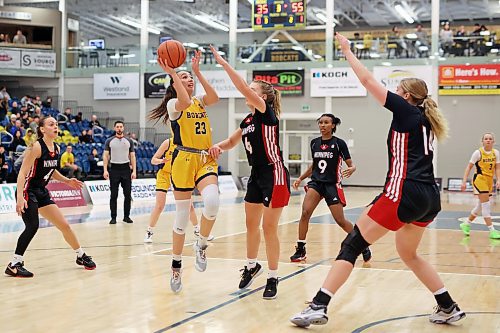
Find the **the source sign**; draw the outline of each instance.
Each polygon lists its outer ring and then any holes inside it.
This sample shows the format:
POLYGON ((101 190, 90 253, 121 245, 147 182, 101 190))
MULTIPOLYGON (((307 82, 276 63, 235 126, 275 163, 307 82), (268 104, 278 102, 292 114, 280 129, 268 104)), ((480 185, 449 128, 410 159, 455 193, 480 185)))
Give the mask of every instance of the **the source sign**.
POLYGON ((163 98, 166 92, 165 83, 170 83, 167 80, 168 74, 164 73, 145 73, 144 84, 144 90, 145 98, 163 98))
POLYGON ((439 67, 439 95, 500 95, 500 65, 496 64, 475 64, 473 65, 448 65, 439 67))
POLYGON ((390 91, 395 92, 397 87, 403 78, 418 78, 423 80, 426 82, 429 92, 433 91, 432 66, 422 65, 424 66, 393 66, 389 67, 385 66, 374 66, 373 71, 374 77, 385 87, 390 91))
POLYGON ((94 74, 94 99, 98 100, 103 99, 107 100, 118 99, 139 99, 139 73, 107 73, 105 74, 94 74))
POLYGON ((15 213, 16 211, 16 198, 15 200, 16 188, 17 188, 16 184, 0 184, 0 214, 3 213, 15 213))
POLYGON ((271 70, 269 71, 253 71, 253 80, 261 80, 266 81, 273 85, 275 89, 279 90, 283 96, 304 96, 304 70, 271 70))
MULTIPOLYGON (((203 75, 211 86, 214 88, 220 98, 243 98, 243 95, 237 90, 226 72, 221 70, 222 71, 203 71, 203 75)), ((198 80, 196 80, 196 95, 206 94, 202 86, 198 80)), ((237 70, 238 74, 246 81, 247 77, 247 70, 237 70)))
POLYGON ((56 69, 56 53, 45 52, 27 51, 22 51, 22 55, 21 68, 24 69, 55 71, 56 69))
POLYGON ((52 200, 60 207, 71 207, 86 206, 87 204, 83 196, 81 189, 75 189, 69 186, 64 183, 56 181, 50 181, 46 188, 49 190, 52 200))
MULTIPOLYGON (((151 200, 155 200, 156 196, 156 180, 153 178, 148 178, 144 179, 136 179, 132 181, 132 200, 135 201, 151 200)), ((111 193, 110 188, 110 184, 109 180, 100 180, 96 181, 85 181, 85 185, 87 189, 93 204, 95 205, 104 204, 109 204, 111 193)), ((123 193, 120 188, 118 198, 123 200, 123 193)))
POLYGON ((353 70, 349 67, 344 67, 340 68, 311 69, 311 88, 310 97, 342 97, 363 96, 367 96, 367 91, 356 76, 353 70))

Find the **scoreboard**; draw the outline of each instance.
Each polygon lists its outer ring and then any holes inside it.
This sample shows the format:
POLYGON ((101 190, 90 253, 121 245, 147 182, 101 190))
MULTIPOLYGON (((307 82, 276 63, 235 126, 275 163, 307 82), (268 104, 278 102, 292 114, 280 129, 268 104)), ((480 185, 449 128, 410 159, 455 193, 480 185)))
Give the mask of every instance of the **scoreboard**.
POLYGON ((255 30, 262 30, 271 29, 269 30, 282 29, 305 28, 306 24, 306 0, 254 0, 252 7, 252 28, 255 30))

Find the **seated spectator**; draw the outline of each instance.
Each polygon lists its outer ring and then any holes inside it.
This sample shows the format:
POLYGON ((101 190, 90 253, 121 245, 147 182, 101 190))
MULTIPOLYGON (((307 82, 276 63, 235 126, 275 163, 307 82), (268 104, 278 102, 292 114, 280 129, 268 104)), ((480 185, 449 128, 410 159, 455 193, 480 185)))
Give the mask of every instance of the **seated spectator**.
POLYGON ((139 140, 137 138, 135 133, 131 133, 130 135, 129 133, 129 136, 132 141, 135 148, 136 148, 141 145, 140 144, 139 140))
POLYGON ((0 183, 5 184, 7 181, 8 165, 6 159, 5 153, 5 149, 1 144, 0 147, 0 183))
POLYGON ((97 117, 96 115, 92 115, 91 118, 91 127, 97 126, 102 127, 102 126, 98 120, 97 121, 97 117))
POLYGON ((17 101, 13 101, 15 102, 12 102, 12 107, 11 105, 10 112, 14 114, 15 114, 21 111, 21 109, 20 109, 17 101))
MULTIPOLYGON (((21 131, 21 137, 23 133, 22 128, 22 124, 21 120, 16 118, 16 119, 14 122, 14 124, 12 124, 12 121, 11 122, 8 127, 8 132, 14 136, 15 136, 16 131, 21 131), (10 125, 10 129, 9 127, 10 125)), ((12 115, 11 117, 11 121, 12 119, 12 115)))
POLYGON ((30 129, 34 132, 32 133, 36 133, 38 126, 38 125, 40 121, 40 116, 37 114, 36 113, 33 117, 33 121, 29 124, 30 129))
POLYGON ((0 91, 0 99, 4 99, 6 96, 7 100, 8 100, 12 99, 11 98, 9 94, 6 90, 6 87, 5 86, 1 86, 0 91))
POLYGON ((465 50, 467 46, 467 38, 466 40, 467 34, 464 26, 462 25, 456 33, 455 36, 457 39, 455 42, 458 47, 457 46, 458 49, 456 55, 459 56, 464 56, 465 54, 465 50))
POLYGON ((5 41, 5 35, 2 33, 0 33, 0 43, 4 43, 5 41))
POLYGON ((406 55, 408 58, 408 51, 406 43, 403 36, 402 36, 401 32, 397 26, 393 26, 392 31, 391 38, 393 42, 397 45, 396 52, 396 57, 400 57, 404 51, 406 51, 406 55))
POLYGON ((40 107, 36 107, 33 113, 33 115, 36 115, 40 117, 42 116, 41 108, 40 107))
POLYGON ((33 105, 34 103, 36 107, 40 107, 42 106, 42 102, 40 96, 37 95, 33 101, 33 105))
POLYGON ((9 110, 8 103, 8 99, 5 97, 1 99, 0 104, 0 119, 2 119, 3 120, 6 116, 9 110))
POLYGON ((12 42, 15 44, 27 44, 27 40, 25 36, 23 34, 21 30, 17 30, 17 32, 15 36, 14 37, 12 42))
POLYGON ((27 127, 28 129, 30 122, 31 124, 30 118, 30 114, 28 113, 23 113, 21 117, 21 119, 22 127, 26 129, 27 127))
POLYGON ((82 121, 83 117, 83 116, 82 112, 78 112, 78 113, 74 118, 74 122, 78 123, 82 121))
POLYGON ((74 116, 72 114, 72 109, 68 107, 68 108, 65 109, 63 114, 68 118, 68 122, 74 122, 74 116))
POLYGON ((31 128, 28 128, 26 131, 26 133, 23 139, 24 139, 26 146, 29 147, 33 142, 37 140, 37 136, 36 136, 31 128))
POLYGON ((102 175, 103 173, 103 168, 102 166, 98 166, 98 162, 102 160, 98 154, 97 150, 98 149, 94 148, 88 158, 90 165, 90 169, 89 174, 94 175, 102 175))
POLYGON ((48 96, 45 101, 42 102, 42 106, 47 108, 51 108, 52 106, 52 97, 50 96, 48 96))
MULTIPOLYGON (((91 134, 89 136, 89 134, 86 130, 82 130, 82 132, 80 136, 79 137, 79 142, 82 143, 91 143, 93 142, 93 138, 91 134)), ((89 130, 90 132, 92 131, 90 130, 89 130)))
POLYGON ((11 133, 11 129, 16 126, 16 122, 17 118, 16 114, 11 114, 9 123, 6 126, 6 131, 10 133, 11 133))
POLYGON ((417 36, 415 44, 419 57, 421 57, 424 52, 421 50, 425 49, 422 47, 427 47, 427 51, 428 49, 428 37, 427 33, 423 28, 422 24, 417 24, 415 34, 417 36))
POLYGON ((449 22, 446 22, 441 30, 439 35, 440 39, 441 46, 444 52, 444 55, 449 54, 450 54, 450 51, 453 44, 453 31, 451 30, 449 22))
POLYGON ((15 131, 13 135, 14 137, 13 142, 12 142, 10 147, 12 152, 23 152, 26 148, 27 146, 25 142, 23 137, 22 133, 23 132, 19 129, 15 131))
POLYGON ((82 178, 81 177, 81 168, 77 165, 75 163, 75 158, 72 152, 72 147, 73 146, 69 145, 66 147, 66 151, 62 154, 61 159, 61 172, 66 176, 69 178, 75 177, 78 179, 82 178))
POLYGON ((9 34, 5 34, 5 43, 11 43, 11 39, 9 34))

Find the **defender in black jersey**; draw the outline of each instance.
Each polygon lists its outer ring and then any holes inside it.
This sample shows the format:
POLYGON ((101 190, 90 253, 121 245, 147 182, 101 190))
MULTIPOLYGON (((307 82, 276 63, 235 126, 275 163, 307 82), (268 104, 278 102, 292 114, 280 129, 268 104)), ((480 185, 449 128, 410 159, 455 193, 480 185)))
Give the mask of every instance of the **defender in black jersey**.
MULTIPOLYGON (((432 159, 434 135, 439 139, 447 137, 447 123, 433 99, 429 97, 426 82, 416 78, 406 78, 401 80, 395 93, 389 92, 355 56, 350 49, 350 42, 337 32, 336 36, 343 53, 359 80, 378 102, 392 112, 392 119, 387 144, 389 152, 389 168, 383 193, 362 213, 353 230, 342 243, 340 252, 321 288, 307 308, 290 319, 296 326, 306 327, 312 324, 326 324, 328 320, 327 307, 332 297, 347 280, 352 271, 356 259, 368 245, 372 244, 392 230, 396 231, 396 246, 400 257, 434 296, 438 304, 429 318, 430 322, 440 324, 454 322, 464 318, 465 314, 452 299, 439 276, 432 266, 417 254, 417 249, 427 225, 434 219, 440 210, 440 194, 434 179, 432 159)), ((388 304, 384 299, 383 304, 388 304)))
MULTIPOLYGON (((306 187, 306 194, 303 201, 302 210, 298 231, 299 236, 295 253, 289 258, 293 262, 299 262, 306 259, 306 237, 308 229, 310 217, 319 203, 323 198, 328 206, 336 223, 345 231, 348 233, 352 231, 353 227, 352 223, 345 218, 343 208, 347 205, 341 183, 343 176, 348 179, 356 169, 352 161, 347 145, 345 141, 333 135, 340 124, 341 120, 332 114, 323 114, 317 119, 321 136, 312 140, 310 144, 313 163, 293 184, 294 189, 298 189, 302 180, 310 176, 311 178, 306 187), (342 171, 342 164, 343 160, 347 164, 348 168, 342 171)), ((363 258, 365 262, 371 260, 371 253, 368 247, 363 252, 363 258)))
POLYGON ((241 140, 244 144, 249 164, 252 168, 245 198, 245 204, 247 235, 247 264, 244 268, 239 285, 240 289, 248 287, 257 276, 262 273, 262 266, 256 261, 260 242, 260 222, 262 218, 269 270, 267 282, 263 295, 263 299, 273 299, 277 296, 279 251, 280 247, 278 235, 278 223, 283 207, 288 205, 290 194, 290 183, 288 170, 284 165, 281 150, 279 144, 279 115, 281 110, 280 93, 268 82, 257 80, 249 84, 212 48, 215 59, 225 69, 235 86, 245 97, 251 112, 241 123, 239 128, 227 139, 211 147, 209 151, 214 158, 218 158, 221 152, 233 148, 241 140))
POLYGON ((51 117, 41 119, 37 131, 39 139, 24 152, 24 159, 18 176, 16 197, 17 201, 16 210, 22 217, 25 224, 25 229, 19 237, 13 259, 8 265, 5 271, 6 274, 15 277, 33 277, 33 273, 24 268, 24 261, 23 256, 29 244, 37 232, 39 225, 39 213, 60 230, 68 243, 77 253, 76 263, 85 267, 85 269, 93 270, 96 266, 91 257, 85 254, 71 228, 58 208, 52 200, 46 187, 51 177, 74 188, 81 188, 84 184, 75 178, 69 180, 58 171, 59 165, 59 148, 54 142, 58 135, 58 125, 56 120, 51 117))

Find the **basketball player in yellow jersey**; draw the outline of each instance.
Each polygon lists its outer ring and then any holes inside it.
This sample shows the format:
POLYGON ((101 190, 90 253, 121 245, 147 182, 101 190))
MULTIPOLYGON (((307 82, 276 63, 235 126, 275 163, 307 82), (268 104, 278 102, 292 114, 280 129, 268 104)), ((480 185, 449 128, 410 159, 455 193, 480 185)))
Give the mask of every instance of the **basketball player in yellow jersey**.
MULTIPOLYGON (((175 148, 175 144, 173 144, 173 139, 166 139, 160 146, 150 161, 154 165, 164 164, 163 168, 158 171, 156 177, 156 201, 154 209, 151 213, 149 225, 144 240, 145 243, 153 243, 152 237, 154 233, 153 231, 164 208, 166 203, 166 196, 171 184, 171 165, 172 155, 175 148)), ((199 228, 196 213, 193 205, 191 205, 190 214, 190 220, 194 228, 194 233, 197 238, 199 235, 199 228)), ((211 234, 208 240, 213 240, 214 238, 211 234)))
POLYGON ((182 254, 185 238, 185 231, 189 218, 192 191, 196 187, 201 194, 204 206, 201 220, 200 235, 194 246, 196 256, 195 261, 195 269, 201 272, 206 271, 207 261, 206 256, 207 240, 214 224, 219 207, 219 197, 217 175, 217 162, 207 153, 212 144, 210 123, 205 108, 218 102, 219 98, 216 92, 201 73, 199 68, 200 52, 196 52, 192 60, 192 71, 200 82, 205 91, 205 95, 193 96, 195 83, 191 73, 184 71, 177 72, 159 58, 158 62, 165 72, 170 75, 170 81, 167 87, 165 96, 161 104, 151 112, 150 119, 156 120, 163 119, 164 124, 170 119, 173 134, 174 144, 177 144, 172 157, 172 172, 171 177, 176 205, 176 216, 173 229, 172 272, 170 283, 172 291, 176 293, 182 289, 181 275, 182 259, 182 254))
POLYGON ((484 133, 482 140, 482 146, 473 153, 468 165, 465 170, 462 182, 461 190, 464 191, 466 187, 466 182, 469 174, 473 166, 476 165, 476 171, 473 178, 473 185, 475 193, 479 199, 476 205, 472 210, 470 215, 467 221, 460 224, 461 228, 466 237, 470 235, 471 222, 481 213, 489 230, 489 237, 492 239, 500 239, 500 232, 496 231, 492 223, 491 214, 490 199, 495 188, 500 190, 500 155, 498 150, 493 148, 495 141, 494 133, 484 133), (493 179, 496 172, 496 187, 493 183, 493 179))

